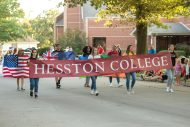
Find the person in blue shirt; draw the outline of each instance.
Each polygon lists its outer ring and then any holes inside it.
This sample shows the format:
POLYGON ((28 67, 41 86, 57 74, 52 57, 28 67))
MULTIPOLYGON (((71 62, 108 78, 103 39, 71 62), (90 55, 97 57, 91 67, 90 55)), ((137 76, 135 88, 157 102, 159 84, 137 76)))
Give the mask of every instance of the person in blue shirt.
POLYGON ((156 54, 156 50, 153 45, 151 45, 148 50, 148 54, 156 54))
MULTIPOLYGON (((83 56, 82 54, 79 58, 79 60, 87 60, 89 56, 92 52, 92 47, 90 46, 85 46, 83 49, 83 56)), ((86 79, 86 83, 85 81, 84 87, 91 87, 89 85, 90 79, 91 78, 87 76, 86 79)))

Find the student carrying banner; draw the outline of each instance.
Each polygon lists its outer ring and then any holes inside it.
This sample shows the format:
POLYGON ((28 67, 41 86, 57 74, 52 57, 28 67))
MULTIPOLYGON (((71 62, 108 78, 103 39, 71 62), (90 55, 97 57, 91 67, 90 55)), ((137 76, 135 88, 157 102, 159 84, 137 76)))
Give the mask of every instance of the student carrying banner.
MULTIPOLYGON (((92 52, 92 47, 90 46, 85 46, 82 51, 83 51, 83 56, 82 54, 79 58, 79 60, 87 60, 89 56, 92 52)), ((89 86, 90 78, 89 76, 88 76, 86 76, 86 80, 84 86, 85 87, 91 87, 89 86)))
POLYGON ((172 90, 172 86, 174 79, 174 71, 176 63, 177 55, 174 50, 174 45, 172 44, 170 44, 168 50, 168 51, 171 55, 172 66, 174 66, 172 68, 168 69, 167 70, 168 82, 167 83, 166 92, 174 92, 173 88, 172 90))
POLYGON ((19 73, 18 77, 17 78, 17 90, 26 90, 23 88, 24 84, 24 78, 29 78, 29 68, 27 63, 29 58, 29 56, 25 55, 24 56, 24 51, 23 49, 19 49, 17 56, 18 56, 18 61, 17 70, 19 73), (20 80, 21 82, 21 88, 20 85, 20 80))
MULTIPOLYGON (((130 93, 134 94, 134 90, 133 90, 136 80, 136 72, 132 72, 124 74, 126 75, 126 81, 127 93, 130 94, 132 94, 130 93), (132 77, 132 81, 130 84, 130 77, 132 77)), ((126 54, 130 56, 131 55, 137 55, 135 53, 132 45, 128 45, 126 52, 126 54)))
MULTIPOLYGON (((97 76, 92 76, 90 77, 92 81, 91 90, 91 94, 94 95, 98 96, 99 94, 98 90, 97 92, 96 82, 97 76)), ((95 59, 102 58, 100 57, 102 56, 98 55, 98 51, 97 48, 93 48, 92 53, 92 55, 89 55, 88 59, 95 59)))
MULTIPOLYGON (((35 98, 39 97, 38 96, 38 88, 39 78, 30 78, 30 96, 33 97, 33 92, 35 94, 35 98)), ((31 54, 31 56, 29 60, 36 60, 38 59, 38 54, 36 49, 32 49, 31 54)), ((30 61, 29 62, 30 65, 30 61)))
MULTIPOLYGON (((118 46, 114 45, 113 44, 112 49, 109 53, 108 51, 108 54, 111 58, 116 57, 120 56, 119 55, 118 50, 117 52, 117 47, 118 46)), ((120 80, 119 75, 116 75, 117 83, 118 83, 117 87, 121 87, 123 85, 120 84, 120 80)), ((112 83, 113 76, 109 76, 109 86, 112 87, 113 86, 112 83)))
MULTIPOLYGON (((52 52, 53 54, 57 54, 58 61, 59 60, 61 60, 61 55, 62 57, 63 51, 61 49, 61 45, 58 43, 54 45, 54 51, 52 52)), ((59 89, 61 88, 61 85, 60 85, 62 77, 55 77, 56 84, 56 88, 59 89)))

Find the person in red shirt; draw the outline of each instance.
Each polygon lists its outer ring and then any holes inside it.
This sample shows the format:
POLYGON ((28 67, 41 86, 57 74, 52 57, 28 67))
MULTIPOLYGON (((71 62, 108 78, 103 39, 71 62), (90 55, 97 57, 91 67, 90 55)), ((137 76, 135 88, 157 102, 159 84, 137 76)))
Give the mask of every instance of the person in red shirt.
MULTIPOLYGON (((109 53, 108 51, 108 55, 111 57, 118 57, 119 55, 118 50, 117 52, 117 47, 118 46, 114 45, 113 44, 112 49, 109 53)), ((116 86, 118 87, 122 86, 120 83, 120 78, 118 76, 116 77, 118 85, 116 86)), ((109 78, 109 82, 110 82, 109 86, 112 86, 112 78, 114 77, 110 76, 109 78)))
POLYGON ((103 54, 105 52, 103 48, 99 43, 97 47, 98 53, 99 55, 103 54))
POLYGON ((112 49, 109 53, 108 51, 108 55, 112 57, 116 57, 120 55, 119 54, 117 50, 117 46, 113 45, 112 48, 112 49))

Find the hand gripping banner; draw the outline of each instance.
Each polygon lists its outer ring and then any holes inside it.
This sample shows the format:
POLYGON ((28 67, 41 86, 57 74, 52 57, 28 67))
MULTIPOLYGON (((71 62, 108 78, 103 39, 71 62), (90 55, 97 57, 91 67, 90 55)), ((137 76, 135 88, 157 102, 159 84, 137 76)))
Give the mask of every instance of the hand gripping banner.
POLYGON ((30 78, 36 78, 55 77, 70 77, 91 76, 99 76, 113 74, 122 73, 126 73, 140 71, 158 70, 163 69, 168 69, 172 68, 171 57, 170 53, 158 53, 160 54, 150 55, 151 54, 144 55, 124 56, 105 59, 100 59, 80 60, 34 60, 30 61, 30 78))

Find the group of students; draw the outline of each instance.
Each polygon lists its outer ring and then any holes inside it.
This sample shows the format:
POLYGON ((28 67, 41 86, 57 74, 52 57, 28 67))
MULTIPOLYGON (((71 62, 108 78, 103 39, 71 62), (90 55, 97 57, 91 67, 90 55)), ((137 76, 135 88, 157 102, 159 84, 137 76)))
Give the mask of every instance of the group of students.
POLYGON ((181 85, 181 77, 183 78, 184 82, 184 86, 188 85, 187 84, 187 80, 189 79, 190 71, 190 63, 188 58, 177 58, 176 63, 174 70, 174 74, 176 78, 176 85, 179 86, 181 85))
MULTIPOLYGON (((128 45, 126 52, 122 54, 122 53, 121 49, 119 45, 114 45, 112 46, 112 50, 110 51, 106 54, 100 45, 96 46, 98 47, 85 46, 83 49, 83 55, 82 55, 78 58, 81 60, 93 59, 102 58, 111 58, 118 57, 124 55, 135 55, 134 48, 132 45, 128 45)), ((136 80, 136 72, 125 73, 126 81, 127 93, 129 94, 134 93, 134 90, 133 90, 136 80), (131 86, 130 84, 131 76, 132 78, 131 86)), ((92 80, 91 91, 90 93, 97 96, 99 94, 97 90, 96 83, 97 76, 93 76, 89 77, 86 77, 86 81, 84 85, 85 87, 89 87, 90 78, 92 80)), ((114 74, 112 75, 107 75, 109 78, 109 86, 113 86, 112 82, 113 78, 116 78, 117 82, 117 87, 119 87, 123 85, 120 83, 120 79, 119 74, 114 74)))
MULTIPOLYGON (((30 60, 37 60, 37 51, 34 47, 31 51, 31 54, 29 56, 24 54, 24 50, 22 49, 17 50, 16 48, 10 48, 6 54, 4 56, 3 61, 3 65, 7 66, 13 69, 13 72, 9 72, 12 70, 10 69, 9 71, 3 70, 4 75, 8 77, 10 77, 10 75, 17 79, 17 90, 20 91, 24 91, 24 78, 29 78, 29 68, 30 60)), ((36 99, 38 96, 38 86, 39 78, 30 78, 30 96, 33 96, 33 92, 36 99)))
POLYGON ((171 56, 171 60, 172 62, 173 68, 167 70, 167 73, 168 79, 166 91, 169 92, 174 92, 174 90, 172 88, 172 84, 174 84, 174 79, 176 76, 176 85, 179 85, 177 86, 181 85, 181 77, 184 77, 185 84, 186 86, 186 82, 189 77, 189 69, 190 71, 189 67, 190 63, 189 64, 189 59, 187 58, 184 59, 184 63, 182 65, 182 59, 179 57, 178 56, 175 51, 174 48, 175 50, 175 46, 172 44, 170 44, 168 50, 170 52, 171 56))
MULTIPOLYGON (((126 50, 123 54, 119 45, 114 45, 112 46, 112 50, 110 51, 106 54, 106 53, 101 45, 96 46, 98 47, 85 46, 82 50, 83 54, 79 56, 79 60, 97 59, 102 58, 112 58, 121 56, 132 55, 136 55, 134 49, 133 45, 128 45, 126 50)), ((172 88, 173 80, 174 80, 174 76, 176 76, 176 79, 177 85, 180 85, 180 81, 179 77, 183 74, 185 82, 189 77, 189 63, 188 59, 185 59, 185 61, 183 65, 182 65, 180 60, 178 59, 177 55, 174 50, 174 45, 170 45, 168 50, 171 54, 171 57, 173 68, 167 70, 167 77, 168 79, 166 91, 169 92, 174 92, 172 88)), ((24 50, 20 49, 17 54, 14 50, 13 54, 17 55, 18 57, 18 67, 25 68, 23 67, 28 67, 30 63, 30 60, 38 60, 38 54, 37 49, 33 48, 31 52, 30 56, 26 57, 24 53, 24 50), (20 65, 19 63, 20 60, 20 65)), ((130 94, 134 94, 134 90, 133 89, 136 82, 136 72, 132 72, 128 73, 125 73, 126 83, 127 93, 130 94), (131 80, 132 77, 132 82, 131 80)), ((61 52, 66 52, 68 53, 64 56, 70 58, 71 58, 73 61, 76 57, 75 53, 72 50, 72 48, 67 48, 63 51, 60 44, 55 44, 54 46, 54 50, 53 52, 51 48, 47 53, 50 52, 50 54, 61 54, 61 52)), ((90 94, 98 96, 99 94, 96 84, 97 76, 88 76, 90 77, 86 77, 85 85, 84 86, 86 87, 90 87, 89 83, 91 78, 92 83, 91 85, 91 89, 90 94)), ((38 96, 38 88, 39 78, 30 78, 30 96, 33 97, 33 95, 36 99, 38 96)), ((17 78, 17 89, 20 90, 25 90, 23 87, 24 83, 24 79, 27 76, 21 75, 17 78), (21 79, 21 83, 20 85, 20 81, 21 79)), ((117 87, 121 86, 119 74, 114 74, 112 75, 108 75, 109 79, 109 86, 112 86, 112 81, 113 77, 117 79, 117 87)), ((48 57, 50 56, 46 55, 41 57, 43 57, 43 59, 50 60, 56 60, 56 59, 61 60, 59 55, 55 55, 54 59, 52 59, 53 57, 54 56, 48 57)), ((61 81, 62 77, 55 77, 56 88, 60 89, 61 85, 61 81)), ((12 53, 13 52, 9 51, 7 55, 12 53)))

